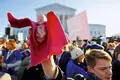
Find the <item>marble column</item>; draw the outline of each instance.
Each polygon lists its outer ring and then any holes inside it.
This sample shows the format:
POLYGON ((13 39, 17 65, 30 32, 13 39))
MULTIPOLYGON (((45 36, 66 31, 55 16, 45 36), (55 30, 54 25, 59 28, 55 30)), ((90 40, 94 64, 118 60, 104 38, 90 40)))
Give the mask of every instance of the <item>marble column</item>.
POLYGON ((62 22, 64 30, 66 30, 65 27, 65 17, 66 16, 62 15, 62 22))

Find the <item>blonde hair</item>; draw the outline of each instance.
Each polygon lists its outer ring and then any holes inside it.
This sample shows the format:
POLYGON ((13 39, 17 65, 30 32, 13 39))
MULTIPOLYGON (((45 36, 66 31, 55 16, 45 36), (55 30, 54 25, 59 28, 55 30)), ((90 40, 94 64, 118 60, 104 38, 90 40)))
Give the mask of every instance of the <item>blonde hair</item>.
POLYGON ((22 44, 22 48, 25 48, 23 49, 28 48, 29 48, 29 46, 27 42, 25 42, 22 44))
POLYGON ((6 49, 6 47, 8 40, 4 37, 3 37, 0 43, 0 45, 4 46, 6 49))
POLYGON ((114 43, 108 43, 108 47, 115 47, 117 45, 114 43))
POLYGON ((103 50, 95 49, 90 50, 86 51, 85 58, 87 66, 93 67, 94 68, 96 64, 96 60, 99 59, 104 59, 109 61, 112 62, 112 58, 111 57, 108 53, 103 50))
POLYGON ((11 50, 12 49, 15 50, 13 49, 18 49, 18 47, 15 41, 13 40, 8 40, 10 41, 6 44, 11 44, 12 46, 11 50))
POLYGON ((67 46, 69 51, 72 51, 73 50, 73 46, 70 42, 67 46))

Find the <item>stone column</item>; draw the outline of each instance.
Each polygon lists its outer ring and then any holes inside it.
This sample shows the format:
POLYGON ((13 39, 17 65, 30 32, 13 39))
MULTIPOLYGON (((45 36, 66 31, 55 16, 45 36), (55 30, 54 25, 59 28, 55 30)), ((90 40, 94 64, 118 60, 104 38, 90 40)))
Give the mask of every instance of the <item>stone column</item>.
POLYGON ((66 16, 62 15, 62 21, 63 27, 65 24, 65 17, 66 16))
POLYGON ((65 27, 65 17, 66 16, 62 15, 62 22, 64 30, 66 30, 65 27))

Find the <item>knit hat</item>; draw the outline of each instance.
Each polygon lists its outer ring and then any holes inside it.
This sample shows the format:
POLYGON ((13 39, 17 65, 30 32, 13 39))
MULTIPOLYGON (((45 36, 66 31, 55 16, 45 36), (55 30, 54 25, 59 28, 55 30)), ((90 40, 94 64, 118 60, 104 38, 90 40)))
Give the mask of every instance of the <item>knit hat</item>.
POLYGON ((41 15, 37 17, 37 20, 39 24, 42 23, 47 22, 47 19, 45 15, 41 15))
POLYGON ((74 48, 71 52, 71 57, 72 59, 76 59, 80 56, 84 54, 84 53, 80 48, 76 47, 74 47, 74 48))
POLYGON ((89 44, 88 46, 87 44, 86 50, 91 49, 103 49, 105 48, 101 45, 97 44, 89 44))

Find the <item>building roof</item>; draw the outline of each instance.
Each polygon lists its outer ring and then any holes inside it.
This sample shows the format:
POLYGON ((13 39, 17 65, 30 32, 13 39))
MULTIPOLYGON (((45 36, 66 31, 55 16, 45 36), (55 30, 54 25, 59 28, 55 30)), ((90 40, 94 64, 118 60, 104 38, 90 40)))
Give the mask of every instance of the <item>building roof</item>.
POLYGON ((76 9, 66 6, 56 3, 55 3, 42 7, 35 9, 37 12, 37 10, 46 9, 59 9, 57 10, 61 9, 64 9, 69 10, 76 11, 76 9))
POLYGON ((88 24, 91 26, 99 26, 106 27, 106 25, 100 24, 88 24))
POLYGON ((120 32, 117 33, 112 35, 113 36, 120 36, 120 32))

